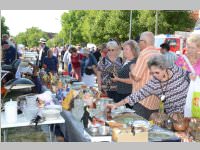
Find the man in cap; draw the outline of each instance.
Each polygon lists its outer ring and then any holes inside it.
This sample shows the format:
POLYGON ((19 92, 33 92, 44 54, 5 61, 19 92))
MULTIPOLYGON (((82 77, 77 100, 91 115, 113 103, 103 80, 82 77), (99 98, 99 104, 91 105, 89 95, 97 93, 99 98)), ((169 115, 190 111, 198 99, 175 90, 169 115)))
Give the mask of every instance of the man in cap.
POLYGON ((47 52, 49 49, 46 45, 46 39, 42 38, 41 38, 39 42, 40 44, 40 46, 39 57, 37 61, 37 66, 38 64, 40 68, 42 68, 44 61, 45 56, 47 56, 47 52))

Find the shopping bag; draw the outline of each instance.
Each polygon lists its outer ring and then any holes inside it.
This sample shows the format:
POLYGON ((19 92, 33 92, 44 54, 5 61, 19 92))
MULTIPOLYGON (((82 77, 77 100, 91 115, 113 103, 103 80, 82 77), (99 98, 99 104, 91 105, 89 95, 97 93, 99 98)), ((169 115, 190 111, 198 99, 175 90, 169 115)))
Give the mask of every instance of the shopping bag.
POLYGON ((195 85, 195 82, 191 80, 190 83, 187 95, 185 107, 184 105, 184 117, 192 117, 192 98, 195 85))
MULTIPOLYGON (((198 75, 195 80, 191 80, 190 83, 187 95, 185 107, 184 105, 184 117, 200 116, 199 113, 200 115, 200 108, 199 109, 198 106, 199 105, 196 105, 198 98, 198 91, 200 91, 200 79, 198 75)), ((190 69, 191 73, 194 74, 195 74, 195 71, 193 67, 188 58, 184 55, 182 55, 182 56, 190 69)), ((200 107, 200 105, 199 106, 200 107)))
POLYGON ((193 94, 192 97, 192 117, 199 118, 200 118, 200 79, 198 76, 194 82, 194 90, 192 94, 193 94))

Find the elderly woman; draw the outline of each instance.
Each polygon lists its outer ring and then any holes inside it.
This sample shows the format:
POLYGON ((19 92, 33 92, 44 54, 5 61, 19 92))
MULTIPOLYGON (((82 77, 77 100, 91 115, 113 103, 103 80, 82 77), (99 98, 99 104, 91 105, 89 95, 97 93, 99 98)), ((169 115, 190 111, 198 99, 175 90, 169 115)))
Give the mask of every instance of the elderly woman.
POLYGON ((45 68, 45 71, 48 72, 57 73, 58 71, 59 64, 58 61, 57 57, 53 56, 53 52, 50 48, 47 53, 47 55, 44 59, 43 64, 43 68, 45 68))
POLYGON ((86 85, 90 87, 94 86, 94 85, 96 82, 95 75, 97 72, 97 61, 94 55, 87 50, 88 49, 83 48, 81 51, 81 52, 85 57, 83 59, 83 75, 82 80, 86 85))
POLYGON ((200 34, 192 34, 192 36, 191 34, 187 40, 187 45, 188 49, 186 55, 186 59, 183 55, 179 56, 176 62, 176 66, 177 65, 181 67, 186 70, 191 72, 191 71, 186 60, 188 58, 189 61, 193 67, 196 75, 200 76, 200 34))
MULTIPOLYGON (((166 113, 170 115, 171 114, 175 112, 179 112, 183 113, 184 111, 184 107, 186 100, 189 85, 190 81, 190 77, 189 72, 183 70, 183 69, 176 66, 175 65, 171 68, 169 68, 163 55, 156 55, 151 58, 148 62, 148 67, 150 71, 150 72, 153 76, 151 80, 146 84, 140 90, 135 92, 128 96, 123 100, 115 104, 111 104, 107 106, 112 108, 110 109, 115 109, 115 108, 128 103, 129 105, 133 105, 147 97, 151 95, 155 95, 163 101, 164 105, 164 109, 166 113)), ((138 113, 136 109, 136 113, 138 113)))
POLYGON ((108 51, 107 56, 101 59, 98 64, 97 69, 97 78, 99 90, 106 93, 108 97, 113 99, 117 102, 118 99, 117 94, 117 83, 114 82, 110 79, 114 77, 114 75, 117 75, 117 73, 122 66, 122 58, 118 57, 119 55, 120 50, 118 49, 120 48, 116 41, 110 41, 107 43, 107 47, 108 51))
POLYGON ((131 71, 131 65, 134 65, 139 54, 139 48, 137 42, 133 40, 127 40, 123 45, 123 55, 126 60, 125 61, 121 69, 117 72, 117 76, 114 76, 114 78, 112 78, 112 81, 117 83, 117 89, 118 97, 118 101, 120 101, 124 98, 131 94, 132 92, 132 82, 133 82, 131 78, 130 79, 129 74, 131 71))

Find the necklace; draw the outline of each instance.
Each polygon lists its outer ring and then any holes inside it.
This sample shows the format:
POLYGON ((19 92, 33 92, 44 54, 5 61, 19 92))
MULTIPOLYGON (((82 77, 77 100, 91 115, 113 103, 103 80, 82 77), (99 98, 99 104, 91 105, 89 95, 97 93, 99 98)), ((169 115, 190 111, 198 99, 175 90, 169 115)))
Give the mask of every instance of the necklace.
POLYGON ((165 94, 165 92, 166 92, 169 80, 169 75, 168 71, 166 71, 167 75, 167 82, 165 87, 165 91, 164 90, 163 85, 160 80, 160 84, 162 93, 161 97, 161 101, 164 102, 166 97, 165 94))

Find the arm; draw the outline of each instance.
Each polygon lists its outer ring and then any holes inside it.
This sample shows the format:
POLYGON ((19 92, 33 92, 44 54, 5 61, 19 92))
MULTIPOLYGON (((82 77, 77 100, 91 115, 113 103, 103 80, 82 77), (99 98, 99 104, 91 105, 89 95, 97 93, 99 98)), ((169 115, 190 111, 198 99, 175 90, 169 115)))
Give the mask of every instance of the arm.
POLYGON ((146 63, 147 65, 147 60, 143 57, 145 56, 140 56, 137 60, 136 64, 132 65, 131 66, 131 75, 132 79, 136 81, 136 82, 140 80, 141 80, 142 76, 143 76, 146 69, 149 69, 143 66, 147 66, 146 63))
POLYGON ((97 69, 96 65, 93 65, 92 67, 95 74, 96 76, 97 74, 97 69))
MULTIPOLYGON (((125 99, 115 104, 109 104, 108 107, 111 107, 109 108, 114 109, 118 107, 128 103, 129 105, 133 105, 141 100, 142 100, 147 97, 155 94, 156 93, 155 88, 156 85, 153 82, 149 81, 145 86, 138 91, 133 93, 125 98, 125 99)), ((159 89, 158 87, 157 89, 159 89)))
POLYGON ((114 82, 118 82, 116 81, 128 84, 132 84, 133 80, 132 82, 132 79, 128 78, 120 78, 116 76, 115 75, 113 79, 112 77, 112 81, 114 82))
POLYGON ((101 81, 102 83, 101 78, 101 71, 97 70, 97 82, 99 89, 100 91, 101 89, 101 81))
POLYGON ((92 67, 95 74, 97 75, 97 64, 98 66, 97 61, 93 54, 91 54, 92 64, 93 64, 92 67))
POLYGON ((17 56, 16 58, 17 54, 17 50, 14 48, 13 47, 12 55, 8 56, 10 57, 12 62, 15 60, 16 60, 17 56))
POLYGON ((59 64, 58 59, 59 58, 55 57, 56 67, 57 67, 56 69, 58 72, 59 66, 59 64))

